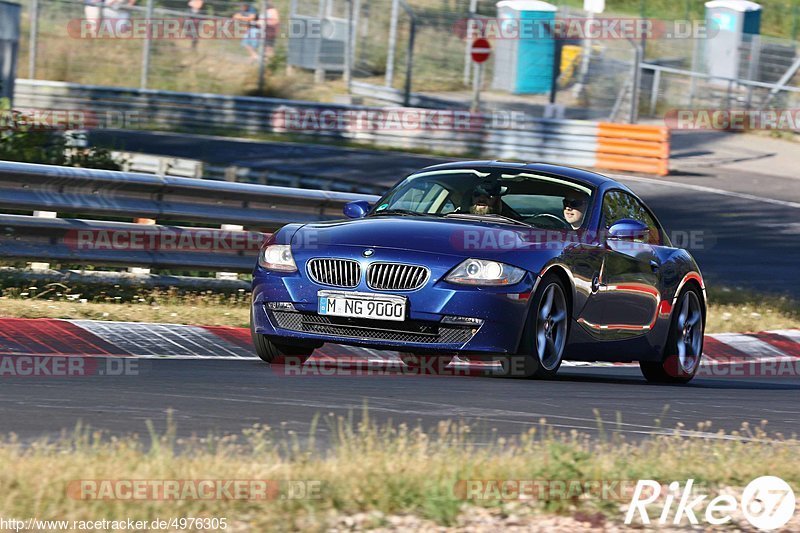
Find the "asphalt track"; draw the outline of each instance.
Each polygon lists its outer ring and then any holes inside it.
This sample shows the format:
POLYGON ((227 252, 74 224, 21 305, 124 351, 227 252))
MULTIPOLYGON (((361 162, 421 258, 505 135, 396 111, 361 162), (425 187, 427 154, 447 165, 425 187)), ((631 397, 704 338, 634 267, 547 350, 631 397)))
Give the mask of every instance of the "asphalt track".
MULTIPOLYGON (((139 375, 114 377, 108 375, 66 379, 40 378, 3 378, 0 384, 0 433, 14 432, 26 440, 72 430, 78 421, 117 434, 146 434, 145 421, 152 420, 158 429, 164 429, 167 411, 171 409, 180 435, 237 432, 258 422, 306 437, 315 414, 359 417, 365 405, 374 421, 434 427, 447 418, 470 423, 474 439, 488 444, 495 435, 516 435, 542 423, 564 431, 575 429, 599 435, 598 420, 607 431, 616 430, 635 439, 683 424, 686 437, 699 436, 693 429, 701 422, 712 421, 711 429, 737 430, 744 421, 754 426, 767 419, 770 432, 792 435, 800 429, 799 379, 796 373, 785 377, 703 377, 686 386, 655 386, 646 384, 635 367, 564 367, 558 380, 549 382, 458 376, 368 376, 288 377, 255 360, 169 360, 147 359, 139 375)), ((780 194, 780 188, 762 175, 759 185, 746 175, 732 174, 724 192, 708 179, 680 177, 663 180, 622 179, 648 202, 675 239, 686 238, 710 285, 721 284, 800 295, 800 245, 800 207, 780 194)), ((349 172, 354 164, 369 169, 370 179, 391 182, 395 178, 434 159, 404 154, 361 151, 349 153, 351 162, 339 160, 334 172, 349 172)), ((310 153, 301 163, 311 168, 316 160, 321 171, 330 171, 336 148, 324 147, 324 157, 310 153)), ((173 153, 150 151, 175 156, 197 140, 196 136, 174 137, 169 145, 153 137, 151 144, 169 147, 173 153)), ((209 141, 203 149, 231 157, 240 152, 233 142, 209 141)), ((248 149, 263 158, 263 146, 248 142, 248 149)), ((324 422, 318 426, 317 437, 324 440, 329 431, 324 422)), ((130 142, 125 149, 137 150, 130 142)))
MULTIPOLYGON (((800 332, 788 330, 748 335, 707 335, 706 356, 698 376, 689 386, 659 386, 646 384, 635 365, 593 366, 563 366, 558 380, 550 382, 492 378, 451 367, 441 376, 402 368, 394 353, 326 345, 310 363, 268 366, 254 357, 247 329, 74 320, 1 319, 0 328, 0 427, 26 440, 68 432, 79 423, 120 435, 135 433, 145 436, 147 419, 164 431, 167 411, 171 410, 181 436, 236 433, 260 423, 307 439, 314 416, 361 418, 365 406, 373 421, 433 428, 442 420, 455 419, 471 425, 473 439, 488 444, 497 436, 515 436, 541 424, 560 431, 576 430, 595 434, 617 432, 634 439, 671 430, 684 423, 681 434, 687 437, 711 436, 693 431, 700 422, 712 421, 712 430, 737 431, 743 421, 755 426, 766 418, 770 431, 791 435, 800 427, 800 406, 795 402, 800 385, 800 332), (56 364, 69 360, 79 371, 67 372, 56 364), (30 376, 31 360, 43 363, 35 378, 30 376)), ((323 419, 316 436, 320 442, 328 442, 329 426, 323 419)))
MULTIPOLYGON (((737 431, 743 421, 755 426, 767 419, 769 432, 795 434, 800 429, 799 378, 699 378, 687 386, 655 386, 646 384, 635 367, 564 368, 556 381, 546 382, 485 377, 376 375, 370 376, 284 376, 258 361, 146 360, 139 376, 67 378, 4 378, 0 400, 0 427, 4 433, 14 432, 24 441, 71 431, 79 421, 120 436, 135 433, 147 439, 146 420, 151 420, 159 431, 165 430, 167 413, 170 409, 180 436, 236 433, 255 424, 266 424, 281 432, 293 431, 302 439, 308 436, 314 415, 360 418, 366 405, 370 418, 378 423, 400 423, 432 429, 442 420, 459 420, 470 424, 473 438, 480 443, 490 443, 495 436, 515 436, 543 423, 561 431, 577 430, 599 436, 599 420, 608 434, 615 430, 634 440, 683 424, 685 437, 712 436, 693 431, 699 422, 712 421, 711 430, 737 431)), ((330 436, 329 427, 322 419, 315 434, 322 443, 330 436)))

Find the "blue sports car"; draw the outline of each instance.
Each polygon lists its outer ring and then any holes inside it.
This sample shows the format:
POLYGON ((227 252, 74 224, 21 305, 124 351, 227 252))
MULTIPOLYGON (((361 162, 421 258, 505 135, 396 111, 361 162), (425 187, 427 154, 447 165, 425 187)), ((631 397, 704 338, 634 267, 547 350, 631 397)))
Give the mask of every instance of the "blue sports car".
POLYGON ((553 378, 564 360, 638 362, 647 381, 685 383, 696 374, 702 353, 706 306, 705 286, 696 262, 686 250, 674 247, 652 211, 627 187, 601 174, 557 165, 481 161, 442 164, 422 169, 399 182, 374 205, 359 200, 346 205, 343 212, 349 219, 309 224, 286 224, 263 245, 254 273, 251 330, 257 354, 271 364, 287 356, 306 357, 326 342, 401 351, 422 356, 453 356, 485 363, 502 375, 553 378))

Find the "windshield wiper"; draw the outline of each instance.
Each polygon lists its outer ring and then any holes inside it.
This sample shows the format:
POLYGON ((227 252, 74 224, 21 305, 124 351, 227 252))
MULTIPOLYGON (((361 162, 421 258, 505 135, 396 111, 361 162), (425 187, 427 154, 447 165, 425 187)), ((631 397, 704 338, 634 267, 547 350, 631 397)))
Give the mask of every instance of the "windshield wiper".
POLYGON ((379 211, 374 212, 369 216, 395 215, 420 216, 440 216, 435 214, 420 212, 415 211, 406 209, 387 209, 379 211))
POLYGON ((447 213, 446 217, 458 218, 491 220, 496 222, 505 223, 527 227, 533 227, 532 225, 516 219, 498 214, 485 214, 463 213, 447 213))

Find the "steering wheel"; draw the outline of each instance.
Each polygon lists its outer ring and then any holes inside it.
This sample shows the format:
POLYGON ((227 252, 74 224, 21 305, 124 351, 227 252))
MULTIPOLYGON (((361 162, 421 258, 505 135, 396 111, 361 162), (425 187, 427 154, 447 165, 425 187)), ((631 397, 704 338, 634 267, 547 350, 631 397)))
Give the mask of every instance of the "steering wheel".
MULTIPOLYGON (((558 227, 565 229, 571 229, 571 226, 564 220, 555 215, 547 213, 541 213, 528 218, 525 221, 537 226, 541 225, 534 220, 539 219, 550 221, 554 221, 558 223, 558 227)), ((552 224, 544 224, 545 229, 551 228, 555 229, 552 224)))

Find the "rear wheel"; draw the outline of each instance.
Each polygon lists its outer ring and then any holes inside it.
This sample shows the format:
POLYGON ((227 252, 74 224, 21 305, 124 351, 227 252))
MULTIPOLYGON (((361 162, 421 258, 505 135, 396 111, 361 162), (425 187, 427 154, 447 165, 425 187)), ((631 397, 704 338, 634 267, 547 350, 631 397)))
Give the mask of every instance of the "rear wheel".
POLYGON ((553 379, 560 368, 569 330, 569 310, 564 285, 556 275, 547 275, 541 281, 534 295, 529 315, 517 355, 505 358, 494 358, 503 364, 501 375, 511 377, 525 377, 543 379, 553 379))
POLYGON ((675 310, 663 356, 661 362, 651 362, 643 361, 639 362, 642 373, 647 381, 657 383, 688 383, 695 375, 699 367, 703 349, 704 329, 703 310, 698 290, 693 287, 688 287, 681 293, 675 310))

